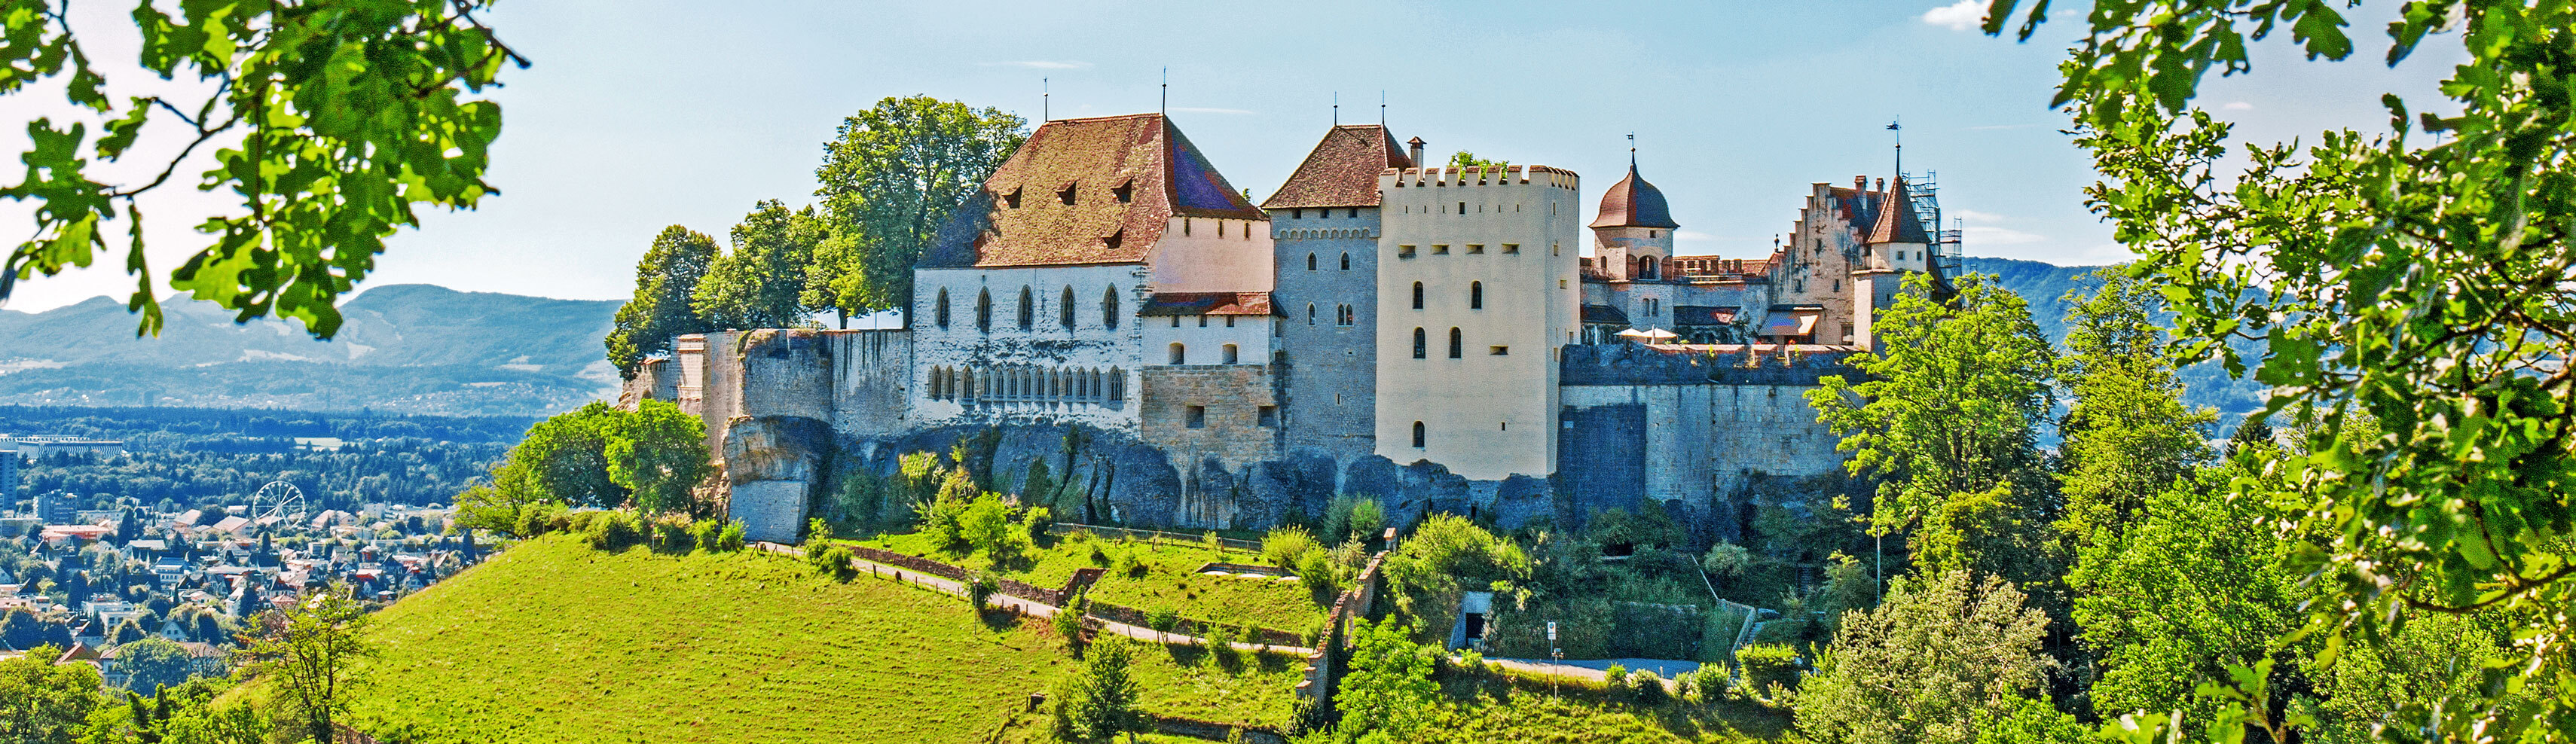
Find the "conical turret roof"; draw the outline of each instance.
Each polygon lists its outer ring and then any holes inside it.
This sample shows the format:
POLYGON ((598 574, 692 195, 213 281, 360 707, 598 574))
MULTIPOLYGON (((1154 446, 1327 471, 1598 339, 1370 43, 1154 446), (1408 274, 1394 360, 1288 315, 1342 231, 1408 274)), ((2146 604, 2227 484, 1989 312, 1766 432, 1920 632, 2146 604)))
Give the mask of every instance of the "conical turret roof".
POLYGON ((1904 178, 1900 173, 1895 179, 1878 210, 1878 218, 1867 239, 1867 244, 1908 243, 1928 245, 1931 241, 1909 199, 1904 178))

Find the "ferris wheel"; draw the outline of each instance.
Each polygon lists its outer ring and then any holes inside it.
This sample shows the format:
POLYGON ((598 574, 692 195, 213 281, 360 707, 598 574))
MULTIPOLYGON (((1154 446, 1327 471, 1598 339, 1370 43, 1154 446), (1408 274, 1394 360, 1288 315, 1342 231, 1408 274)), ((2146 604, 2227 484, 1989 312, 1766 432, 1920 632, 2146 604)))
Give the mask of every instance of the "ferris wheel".
POLYGON ((253 495, 245 511, 245 516, 256 524, 273 517, 280 522, 300 521, 306 517, 306 506, 304 497, 299 488, 290 483, 280 480, 265 484, 253 495))

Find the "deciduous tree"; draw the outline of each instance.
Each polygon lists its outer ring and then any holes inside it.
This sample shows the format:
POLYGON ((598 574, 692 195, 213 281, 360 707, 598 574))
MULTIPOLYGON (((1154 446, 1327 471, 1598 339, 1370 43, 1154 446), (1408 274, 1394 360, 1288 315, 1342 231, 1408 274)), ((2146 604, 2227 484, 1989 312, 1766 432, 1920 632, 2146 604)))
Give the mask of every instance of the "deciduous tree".
POLYGON ((53 664, 63 652, 63 648, 40 644, 17 658, 0 660, 0 741, 30 744, 72 744, 89 714, 106 702, 102 694, 103 682, 96 667, 88 664, 53 664))
POLYGON ((674 224, 657 236, 637 265, 635 296, 616 313, 613 329, 605 339, 609 359, 626 378, 632 379, 643 359, 669 353, 675 337, 714 329, 692 306, 694 293, 715 260, 719 250, 713 238, 674 224))
POLYGON ((168 286, 234 310, 242 320, 271 315, 299 319, 315 337, 331 338, 342 322, 335 304, 372 270, 385 238, 401 227, 419 227, 416 206, 471 208, 494 190, 482 179, 502 121, 497 103, 464 98, 494 84, 506 63, 526 64, 475 15, 490 7, 485 0, 317 0, 292 4, 237 0, 139 6, 131 15, 140 34, 135 72, 208 83, 203 97, 132 96, 118 103, 107 92, 109 68, 94 65, 89 38, 75 37, 63 2, 16 0, 0 7, 8 43, 0 45, 0 95, 15 94, 42 80, 64 76, 73 121, 31 116, 25 180, 0 189, 0 197, 36 201, 34 236, 14 248, 0 274, 0 300, 23 278, 91 265, 121 218, 128 237, 124 268, 139 278, 127 307, 142 314, 139 334, 157 333, 162 320, 145 251, 139 197, 167 184, 198 147, 215 147, 216 166, 193 180, 198 191, 230 191, 240 208, 195 220, 213 242, 171 273, 168 286), (167 164, 120 184, 91 166, 129 155, 154 120, 174 127, 167 164))
POLYGON ((2214 410, 2186 408, 2180 401, 2182 386, 2162 351, 2168 339, 2153 315, 2158 303, 2148 286, 2113 268, 2100 271, 2104 284, 2089 297, 2070 292, 2066 299, 2074 306, 2066 339, 2070 354, 2058 359, 2058 375, 2070 397, 2069 409, 2060 422, 2059 478, 2066 507, 2056 526, 2077 545, 2111 541, 2136 516, 2148 498, 2187 476, 2210 455, 2203 429, 2216 419, 2214 410))
POLYGON ((803 301, 805 269, 816 247, 826 236, 826 225, 811 206, 793 212, 776 200, 763 201, 731 230, 732 251, 716 258, 696 288, 690 307, 717 329, 787 328, 804 326, 807 315, 803 301))
POLYGON ((918 96, 886 98, 844 120, 815 174, 821 185, 815 193, 826 207, 836 243, 817 255, 831 262, 815 274, 829 284, 813 288, 807 307, 837 309, 845 316, 911 306, 912 268, 943 226, 981 187, 982 182, 1027 138, 1024 119, 992 108, 974 109, 962 103, 918 96))
POLYGON ((2023 593, 1998 577, 1977 577, 1966 570, 1899 578, 1885 602, 1873 610, 1846 614, 1830 648, 1819 654, 1815 673, 1804 680, 1793 700, 1799 731, 1822 744, 1964 744, 1978 740, 1984 724, 2014 715, 2040 688, 2056 662, 2040 652, 2048 620, 2042 611, 2025 606, 2023 593))
MULTIPOLYGON (((2535 688, 2576 691, 2576 613, 2576 507, 2576 364, 2576 248, 2569 227, 2576 224, 2576 103, 2565 74, 2576 4, 2476 0, 2418 0, 2399 4, 2382 58, 2393 66, 2434 42, 2461 54, 2432 106, 2384 94, 2385 124, 2325 131, 2305 144, 2253 144, 2241 152, 2244 171, 2229 175, 2231 126, 2192 103, 2205 75, 2251 73, 2251 48, 2284 27, 2310 59, 2343 60, 2357 50, 2339 6, 2311 0, 2135 0, 2093 4, 2058 93, 2104 180, 2088 191, 2090 203, 2115 225, 2115 237, 2143 257, 2128 269, 2169 300, 2184 362, 2212 358, 2269 386, 2267 411, 2307 434, 2306 454, 2284 464, 2307 499, 2301 519, 2330 537, 2300 557, 2334 593, 2310 606, 2323 663, 2418 616, 2507 612, 2521 639, 2497 680, 2425 709, 2397 729, 2444 737, 2576 739, 2576 695, 2551 694, 2525 706, 2512 693, 2535 688), (2264 355, 2250 366, 2228 340, 2255 341, 2264 355)), ((2247 707, 2222 715, 2216 726, 2279 730, 2286 722, 2247 707)), ((2000 34, 2021 1, 1992 0, 1984 30, 2000 34)), ((2047 2, 2033 2, 2019 29, 2025 39, 2044 21, 2047 2)))
POLYGON ((1932 576, 1969 568, 2027 583, 2054 574, 2040 562, 2038 538, 2048 518, 2048 483, 2039 467, 2038 428, 2051 406, 2051 352, 2019 297, 1980 276, 1962 277, 1949 301, 1936 300, 1927 274, 1913 274, 1876 322, 1877 350, 1850 358, 1865 377, 1856 383, 1839 375, 1825 376, 1806 398, 1853 456, 1847 465, 1854 474, 1876 474, 1880 482, 1869 518, 1875 535, 1914 529, 1911 545, 1916 569, 1932 576))
POLYGON ((375 654, 377 648, 367 639, 368 619, 362 606, 332 590, 305 598, 290 609, 265 615, 252 644, 242 652, 249 677, 267 680, 275 692, 274 703, 294 722, 302 735, 313 741, 331 741, 336 718, 349 706, 349 689, 356 663, 375 654))
POLYGON ((712 471, 702 421, 668 402, 644 399, 634 412, 626 413, 612 431, 604 453, 611 482, 630 490, 635 507, 643 512, 696 511, 689 494, 712 471))

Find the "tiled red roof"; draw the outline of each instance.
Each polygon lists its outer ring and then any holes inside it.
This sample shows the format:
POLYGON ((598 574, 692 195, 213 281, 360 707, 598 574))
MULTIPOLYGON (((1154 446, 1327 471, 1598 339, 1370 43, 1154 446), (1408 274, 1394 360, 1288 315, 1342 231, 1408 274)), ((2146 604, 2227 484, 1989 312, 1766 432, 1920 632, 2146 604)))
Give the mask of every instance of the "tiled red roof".
POLYGON ((1137 315, 1145 317, 1203 315, 1269 316, 1275 314, 1269 292, 1214 292, 1192 293, 1165 292, 1154 294, 1139 311, 1137 315))
POLYGON ((984 188, 941 233, 922 261, 922 266, 1029 266, 1142 262, 1173 216, 1250 220, 1268 219, 1221 176, 1189 141, 1159 113, 1127 116, 1047 121, 986 180, 984 188))
POLYGON ((1373 206, 1381 203, 1377 177, 1387 168, 1406 168, 1415 165, 1382 125, 1340 125, 1331 129, 1287 181, 1261 205, 1266 209, 1373 206))
POLYGON ((1906 192, 1904 179, 1900 174, 1888 193, 1895 196, 1891 198, 1882 198, 1882 207, 1878 211, 1878 218, 1866 241, 1870 244, 1899 243, 1929 244, 1931 240, 1923 228, 1915 210, 1911 206, 1911 200, 1903 197, 1906 192), (1891 208, 1883 202, 1893 201, 1891 208))
POLYGON ((1679 226, 1670 217, 1667 201, 1660 190, 1642 178, 1633 160, 1627 176, 1604 193, 1597 218, 1588 226, 1593 228, 1614 227, 1634 227, 1675 228, 1679 226))

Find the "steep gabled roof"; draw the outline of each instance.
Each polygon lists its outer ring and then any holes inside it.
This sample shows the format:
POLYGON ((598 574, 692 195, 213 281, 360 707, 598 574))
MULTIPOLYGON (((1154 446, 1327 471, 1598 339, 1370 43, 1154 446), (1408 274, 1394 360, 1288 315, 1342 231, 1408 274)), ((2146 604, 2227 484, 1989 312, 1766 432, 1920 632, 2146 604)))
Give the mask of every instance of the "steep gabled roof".
POLYGON ((1141 317, 1204 315, 1238 315, 1267 316, 1276 314, 1269 292, 1211 292, 1185 293, 1163 292, 1152 296, 1137 313, 1141 317))
POLYGON ((1271 210, 1298 208, 1377 206, 1382 200, 1376 184, 1385 168, 1408 168, 1416 165, 1382 125, 1342 125, 1331 128, 1296 171, 1261 207, 1271 210))
POLYGON ((1123 116, 1048 121, 1002 164, 941 232, 919 264, 928 267, 1032 266, 1142 262, 1174 216, 1266 221, 1267 215, 1250 204, 1165 117, 1157 113, 1123 116))
POLYGON ((1901 243, 1927 244, 1931 242, 1908 198, 1904 178, 1899 174, 1878 210, 1877 219, 1866 242, 1870 244, 1901 243))
POLYGON ((1666 199, 1656 187, 1642 179, 1633 160, 1626 178, 1611 187, 1603 196, 1597 218, 1588 226, 1594 228, 1627 227, 1678 228, 1671 217, 1666 199))

